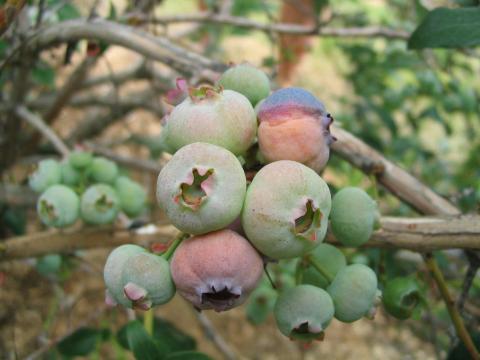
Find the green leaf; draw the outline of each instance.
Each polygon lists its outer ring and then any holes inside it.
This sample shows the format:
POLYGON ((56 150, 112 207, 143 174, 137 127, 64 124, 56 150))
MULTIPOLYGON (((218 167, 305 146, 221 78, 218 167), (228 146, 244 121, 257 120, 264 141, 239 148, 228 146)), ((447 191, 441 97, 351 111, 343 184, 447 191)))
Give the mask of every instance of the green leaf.
POLYGON ((264 286, 259 286, 251 295, 246 307, 246 312, 247 318, 252 324, 257 325, 261 324, 266 320, 268 316, 273 310, 277 297, 277 292, 269 285, 264 286))
POLYGON ((158 345, 168 353, 186 350, 193 350, 196 348, 196 344, 195 339, 181 331, 171 323, 167 321, 160 318, 155 318, 154 323, 154 338, 158 345))
POLYGON ((61 256, 57 254, 50 254, 42 257, 37 260, 36 267, 37 271, 43 275, 45 275, 58 272, 61 268, 62 260, 61 256))
POLYGON ((50 66, 44 63, 40 64, 32 70, 32 77, 35 83, 52 88, 56 87, 55 86, 55 73, 54 69, 50 66))
POLYGON ((65 6, 61 7, 59 11, 58 12, 58 17, 60 21, 62 21, 74 19, 81 17, 81 15, 79 11, 73 4, 69 3, 68 2, 65 6))
POLYGON ((199 352, 191 351, 179 351, 181 352, 177 352, 169 354, 165 359, 166 360, 211 360, 211 358, 205 354, 199 352))
POLYGON ((7 47, 8 47, 6 41, 2 40, 0 40, 0 57, 3 57, 5 54, 7 47))
POLYGON ((59 352, 63 355, 68 356, 86 356, 93 352, 96 348, 98 342, 102 339, 104 331, 98 329, 86 327, 82 327, 58 343, 57 348, 59 352))
POLYGON ((409 49, 438 48, 436 47, 447 48, 470 47, 480 44, 480 7, 467 7, 454 9, 442 8, 438 8, 430 12, 419 26, 413 33, 408 42, 409 49))
POLYGON ((165 354, 153 339, 146 331, 141 322, 137 320, 133 320, 126 325, 117 333, 117 338, 120 344, 125 348, 132 351, 136 359, 141 360, 154 360, 163 358, 165 354))
POLYGON ((110 0, 109 5, 109 13, 108 18, 109 20, 113 20, 117 19, 117 12, 114 3, 110 0))

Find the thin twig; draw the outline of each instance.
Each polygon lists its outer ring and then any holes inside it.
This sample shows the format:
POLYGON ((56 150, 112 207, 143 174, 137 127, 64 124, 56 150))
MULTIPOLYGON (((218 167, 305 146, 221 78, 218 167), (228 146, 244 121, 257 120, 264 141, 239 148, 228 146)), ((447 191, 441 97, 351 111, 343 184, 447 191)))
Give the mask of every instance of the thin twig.
POLYGON ((437 264, 432 255, 429 253, 424 256, 426 265, 433 277, 443 298, 452 321, 458 336, 464 344, 473 360, 479 360, 480 356, 464 323, 457 308, 455 306, 455 302, 451 296, 444 278, 437 264))
POLYGON ((96 63, 97 57, 95 56, 87 56, 78 66, 73 72, 70 76, 65 82, 63 86, 57 93, 49 108, 45 110, 44 115, 44 119, 46 123, 51 124, 59 114, 61 110, 68 102, 75 92, 81 89, 82 84, 88 72, 92 65, 96 63))
POLYGON ((234 352, 220 334, 216 330, 214 326, 210 320, 205 314, 205 313, 194 310, 196 316, 198 320, 208 339, 212 341, 219 351, 224 355, 226 359, 231 360, 235 360, 237 357, 234 352))
POLYGON ((31 112, 24 106, 20 106, 15 109, 16 115, 20 118, 27 122, 34 127, 44 135, 53 145, 57 151, 65 157, 69 155, 70 151, 68 147, 65 144, 58 136, 43 120, 43 119, 31 112))
POLYGON ((161 164, 151 160, 134 158, 129 157, 120 155, 111 150, 106 147, 96 144, 92 142, 83 142, 87 149, 92 151, 97 154, 103 156, 112 160, 122 165, 141 170, 150 172, 156 175, 159 173, 162 168, 161 164))
POLYGON ((480 266, 480 257, 476 254, 472 252, 468 252, 466 255, 469 263, 467 271, 465 275, 461 293, 457 300, 457 307, 460 312, 462 312, 464 308, 468 295, 470 289, 473 283, 473 281, 480 266))
POLYGON ((331 37, 364 37, 368 38, 377 37, 382 37, 390 39, 398 39, 405 40, 409 38, 409 33, 403 30, 397 30, 379 26, 340 28, 312 26, 307 26, 295 24, 280 23, 272 24, 258 22, 247 18, 221 14, 213 14, 209 12, 193 14, 164 16, 151 18, 134 14, 126 17, 125 20, 131 20, 140 23, 149 23, 165 25, 177 23, 207 23, 221 25, 231 25, 237 27, 257 30, 269 33, 273 32, 294 35, 317 35, 331 37))

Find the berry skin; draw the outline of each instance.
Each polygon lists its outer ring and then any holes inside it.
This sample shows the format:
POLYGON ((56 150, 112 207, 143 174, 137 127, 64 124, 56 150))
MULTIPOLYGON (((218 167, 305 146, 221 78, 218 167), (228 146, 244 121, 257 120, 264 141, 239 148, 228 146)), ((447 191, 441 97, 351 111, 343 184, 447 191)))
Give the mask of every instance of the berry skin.
POLYGON ((61 180, 63 184, 70 186, 76 186, 80 181, 81 175, 77 169, 72 166, 69 162, 65 162, 60 165, 61 169, 61 180))
POLYGON ((336 238, 343 244, 347 246, 360 246, 368 241, 373 232, 378 215, 377 205, 363 189, 352 187, 347 187, 342 189, 333 197, 332 204, 332 210, 330 216, 332 230, 336 238))
POLYGON ((118 175, 118 169, 117 165, 113 162, 105 158, 101 157, 94 157, 88 169, 89 176, 93 181, 103 183, 110 184, 114 183, 118 175))
POLYGON ((176 250, 171 261, 171 273, 178 292, 183 297, 191 303, 198 309, 213 309, 217 311, 226 311, 243 303, 248 295, 257 285, 263 273, 263 262, 260 256, 245 238, 230 230, 226 229, 194 237, 184 240, 176 250))
POLYGON ((273 310, 277 299, 277 292, 272 288, 270 284, 258 286, 251 294, 248 302, 246 308, 246 312, 247 318, 253 325, 258 325, 264 322, 268 316, 273 310))
POLYGON ((117 192, 122 210, 130 217, 135 217, 141 214, 145 207, 147 199, 147 196, 146 192, 140 184, 136 182, 131 180, 128 177, 122 176, 116 180, 115 184, 115 188, 117 192))
POLYGON ((92 153, 83 151, 74 151, 68 156, 68 161, 74 168, 78 170, 82 170, 86 168, 92 163, 93 157, 92 153))
POLYGON ((60 164, 56 161, 51 159, 47 159, 39 162, 37 170, 29 176, 29 184, 30 188, 36 192, 40 193, 45 191, 49 187, 55 184, 59 184, 61 181, 61 171, 60 164))
POLYGON ((79 199, 76 193, 69 188, 63 185, 56 184, 49 187, 39 198, 37 202, 37 213, 43 223, 48 226, 60 228, 66 227, 71 225, 79 218, 79 199))
POLYGON ((242 94, 247 97, 254 107, 259 101, 267 97, 270 92, 270 82, 266 74, 259 69, 247 63, 243 63, 232 67, 223 73, 218 83, 225 89, 233 90, 242 94))
POLYGON ((260 252, 273 259, 283 259, 297 257, 311 250, 323 241, 326 233, 331 203, 330 192, 328 187, 321 177, 308 167, 293 161, 284 160, 269 164, 260 170, 255 176, 247 191, 242 216, 242 224, 247 237, 260 252))
POLYGON ((159 256, 153 254, 141 252, 130 257, 125 261, 122 273, 122 281, 124 294, 128 300, 132 301, 132 307, 144 310, 149 310, 152 306, 164 304, 171 300, 175 293, 175 287, 171 278, 169 264, 167 260, 159 256))
POLYGON ((242 208, 246 190, 246 180, 243 169, 236 157, 228 151, 218 146, 204 143, 194 143, 184 147, 177 152, 160 172, 157 183, 157 199, 159 204, 172 224, 182 231, 191 234, 201 234, 220 229, 227 226, 239 216, 242 208))
MULTIPOLYGON (((321 265, 323 270, 328 274, 329 278, 334 279, 338 272, 347 265, 346 259, 342 252, 333 245, 322 243, 314 249, 306 256, 311 256, 315 261, 321 265)), ((306 264, 301 263, 298 265, 302 267, 302 283, 316 286, 325 289, 329 286, 329 280, 317 270, 307 262, 306 264)))
POLYGON ((120 209, 120 201, 114 189, 108 185, 102 184, 96 184, 89 187, 83 194, 81 198, 81 216, 84 221, 90 224, 107 224, 113 222, 116 218, 120 209))
POLYGON ((377 278, 375 273, 368 267, 361 264, 352 264, 340 270, 333 281, 327 289, 328 292, 332 298, 335 306, 335 318, 343 322, 349 323, 357 320, 366 315, 369 315, 371 309, 375 304, 377 293, 377 278))
POLYGON ((331 144, 336 140, 330 133, 330 126, 334 119, 326 111, 324 105, 306 90, 299 88, 285 88, 276 91, 266 98, 258 110, 258 118, 259 122, 258 135, 259 148, 267 161, 271 162, 279 160, 291 160, 300 162, 310 167, 317 172, 321 171, 328 162, 331 144))
POLYGON ((132 302, 124 295, 124 286, 122 276, 123 270, 128 259, 137 254, 148 252, 143 248, 139 246, 131 244, 125 244, 127 245, 122 245, 114 249, 109 255, 105 264, 104 271, 104 280, 107 290, 106 302, 110 305, 115 305, 119 303, 127 307, 132 307, 132 302))
POLYGON ((390 315, 402 320, 409 318, 420 300, 420 291, 418 285, 414 279, 405 277, 399 277, 388 281, 383 292, 383 303, 385 308, 390 315))
POLYGON ((164 128, 166 143, 172 149, 177 150, 186 145, 197 142, 203 142, 218 145, 238 155, 243 155, 252 144, 255 138, 257 125, 254 109, 246 97, 241 94, 231 90, 222 91, 211 87, 203 87, 192 90, 190 96, 174 108, 168 117, 164 128))
POLYGON ((334 305, 330 296, 325 290, 311 285, 299 285, 295 287, 284 291, 279 296, 274 309, 274 315, 279 329, 282 334, 293 340, 299 340, 309 342, 313 340, 323 340, 324 332, 334 315, 334 305))

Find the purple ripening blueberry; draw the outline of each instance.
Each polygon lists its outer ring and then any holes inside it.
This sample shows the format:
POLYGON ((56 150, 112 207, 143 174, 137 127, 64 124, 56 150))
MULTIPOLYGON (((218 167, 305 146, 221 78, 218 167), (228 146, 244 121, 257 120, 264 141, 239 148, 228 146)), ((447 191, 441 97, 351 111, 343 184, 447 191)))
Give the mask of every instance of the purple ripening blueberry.
POLYGON ((198 309, 213 309, 217 311, 225 311, 242 304, 250 293, 257 285, 262 275, 263 269, 263 262, 260 256, 250 243, 245 238, 230 230, 226 229, 199 236, 195 236, 182 242, 175 252, 171 264, 172 277, 179 294, 194 305, 198 309))
POLYGON ((266 160, 270 162, 281 160, 293 160, 304 164, 318 172, 324 168, 329 158, 330 146, 336 139, 330 134, 330 126, 334 118, 327 112, 324 105, 309 92, 303 89, 291 87, 277 90, 264 100, 258 110, 258 118, 259 122, 258 135, 259 147, 266 160))

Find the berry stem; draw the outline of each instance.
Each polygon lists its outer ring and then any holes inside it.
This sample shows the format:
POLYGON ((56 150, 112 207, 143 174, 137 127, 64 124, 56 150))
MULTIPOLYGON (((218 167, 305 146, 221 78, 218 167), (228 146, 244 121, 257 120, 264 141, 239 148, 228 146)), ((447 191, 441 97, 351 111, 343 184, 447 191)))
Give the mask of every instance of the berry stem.
POLYGON ((304 260, 312 266, 319 272, 321 273, 321 275, 325 277, 330 284, 333 280, 333 277, 326 271, 325 270, 319 262, 310 255, 308 255, 304 257, 304 260))
POLYGON ((148 335, 152 336, 153 334, 154 322, 154 318, 153 309, 149 309, 144 313, 143 324, 144 322, 144 327, 148 335))
POLYGON ((468 331, 458 310, 455 306, 455 303, 450 293, 444 278, 432 253, 428 253, 424 255, 425 264, 436 282, 439 291, 444 301, 458 336, 464 344, 470 354, 471 358, 475 360, 480 360, 480 355, 468 331))
POLYGON ((189 237, 189 234, 188 234, 181 232, 175 239, 164 254, 162 255, 167 261, 170 260, 171 256, 172 256, 176 249, 180 244, 183 240, 189 237))

